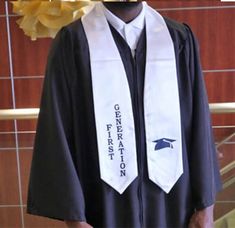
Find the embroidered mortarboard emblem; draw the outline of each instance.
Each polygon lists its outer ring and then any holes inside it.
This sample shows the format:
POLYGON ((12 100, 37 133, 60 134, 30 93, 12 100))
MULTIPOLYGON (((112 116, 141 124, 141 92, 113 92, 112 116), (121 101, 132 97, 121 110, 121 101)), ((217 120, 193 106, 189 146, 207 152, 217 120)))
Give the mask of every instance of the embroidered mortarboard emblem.
POLYGON ((173 142, 177 140, 165 138, 163 138, 158 140, 152 141, 156 143, 155 148, 155 150, 158 150, 166 148, 172 148, 173 150, 173 142))

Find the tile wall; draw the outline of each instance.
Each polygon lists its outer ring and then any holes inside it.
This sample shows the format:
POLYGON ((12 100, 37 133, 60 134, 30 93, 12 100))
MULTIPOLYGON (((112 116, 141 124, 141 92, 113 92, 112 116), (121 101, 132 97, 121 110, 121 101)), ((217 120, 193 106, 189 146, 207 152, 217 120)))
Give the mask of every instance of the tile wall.
MULTIPOLYGON (((235 100, 235 29, 235 3, 220 3, 220 1, 149 1, 150 5, 159 10, 162 15, 184 22, 190 25, 199 40, 202 65, 205 77, 208 94, 210 102, 234 102, 235 100)), ((51 39, 40 39, 37 41, 32 41, 22 33, 16 22, 19 17, 12 13, 11 2, 0 0, 0 109, 25 108, 39 108, 40 96, 43 82, 45 65, 49 48, 52 41, 51 39)), ((27 185, 29 176, 29 171, 32 155, 33 140, 35 133, 36 121, 30 120, 18 121, 0 121, 0 227, 8 228, 9 227, 31 228, 38 227, 65 227, 63 223, 26 214, 27 185)), ((235 114, 227 114, 225 115, 214 115, 212 116, 216 141, 218 142, 235 132, 235 114), (231 126, 220 130, 220 126, 231 126)), ((234 184, 225 191, 219 195, 216 211, 217 218, 235 207, 234 184)), ((221 146, 219 150, 224 153, 224 157, 221 161, 221 166, 224 166, 235 159, 235 137, 232 137, 226 144, 221 146)))

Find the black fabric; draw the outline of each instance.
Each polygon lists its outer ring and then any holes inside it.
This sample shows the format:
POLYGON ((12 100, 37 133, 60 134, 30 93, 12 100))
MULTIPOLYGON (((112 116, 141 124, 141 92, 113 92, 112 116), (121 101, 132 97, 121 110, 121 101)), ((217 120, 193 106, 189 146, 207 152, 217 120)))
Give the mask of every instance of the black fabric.
POLYGON ((198 55, 197 44, 189 27, 175 22, 169 19, 165 19, 174 43, 177 66, 177 73, 179 86, 182 127, 183 157, 184 173, 180 178, 169 194, 165 194, 161 189, 149 180, 147 170, 143 100, 146 49, 146 30, 143 31, 137 47, 135 60, 133 58, 129 47, 115 29, 110 27, 125 67, 131 93, 136 131, 138 166, 138 176, 122 195, 118 193, 100 179, 96 135, 90 67, 88 45, 80 19, 61 30, 54 41, 48 60, 34 150, 29 187, 27 212, 32 214, 64 220, 86 221, 94 227, 115 228, 131 227, 136 228, 144 227, 165 228, 180 228, 187 227, 190 217, 195 209, 201 209, 211 205, 215 202, 215 196, 220 187, 220 181, 213 138, 210 125, 210 117, 201 68, 198 55))

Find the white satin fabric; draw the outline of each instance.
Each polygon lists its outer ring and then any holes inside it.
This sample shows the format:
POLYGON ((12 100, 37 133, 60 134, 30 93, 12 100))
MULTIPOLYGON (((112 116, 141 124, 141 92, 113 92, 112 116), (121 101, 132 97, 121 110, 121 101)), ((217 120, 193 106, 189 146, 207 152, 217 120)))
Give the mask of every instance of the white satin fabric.
MULTIPOLYGON (((133 116, 131 96, 126 74, 119 52, 117 48, 102 8, 102 3, 96 3, 88 13, 82 17, 82 22, 89 46, 95 115, 99 158, 101 179, 121 194, 122 194, 138 175, 136 147, 135 128, 133 116)), ((145 18, 147 37, 147 52, 144 97, 144 103, 147 153, 148 171, 150 179, 167 193, 169 192, 183 172, 182 157, 181 127, 179 98, 175 56, 173 42, 163 18, 155 11, 145 3, 146 10, 145 18)))

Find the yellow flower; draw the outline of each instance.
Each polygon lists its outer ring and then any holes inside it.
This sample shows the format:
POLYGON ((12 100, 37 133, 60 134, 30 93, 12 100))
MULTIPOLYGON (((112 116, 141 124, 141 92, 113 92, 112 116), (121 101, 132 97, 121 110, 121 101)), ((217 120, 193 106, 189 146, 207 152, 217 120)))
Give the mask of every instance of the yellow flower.
POLYGON ((17 22, 26 35, 30 36, 32 40, 36 40, 37 38, 48 37, 55 37, 56 33, 60 30, 60 28, 74 21, 81 17, 84 13, 84 6, 90 5, 90 1, 63 1, 55 0, 47 1, 31 0, 25 1, 19 0, 12 2, 13 6, 13 12, 21 16, 21 17, 17 22))

